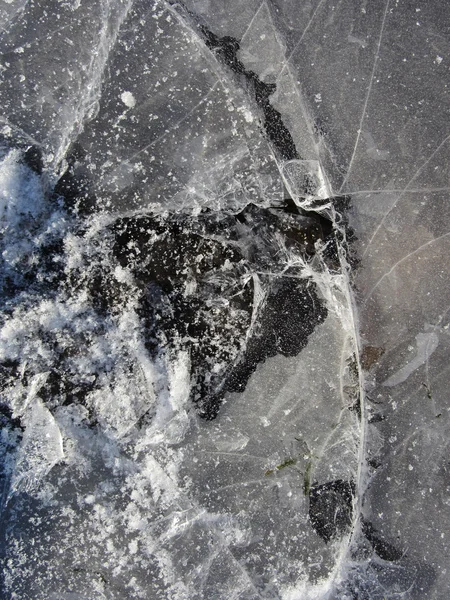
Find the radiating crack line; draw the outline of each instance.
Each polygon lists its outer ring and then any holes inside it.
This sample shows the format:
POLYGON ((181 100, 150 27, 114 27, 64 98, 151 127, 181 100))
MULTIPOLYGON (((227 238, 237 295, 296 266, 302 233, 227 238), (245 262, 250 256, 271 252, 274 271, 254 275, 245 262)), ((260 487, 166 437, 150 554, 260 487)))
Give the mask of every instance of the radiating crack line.
POLYGON ((391 207, 383 216, 379 224, 375 230, 372 236, 368 242, 364 251, 361 257, 362 260, 367 252, 370 246, 384 222, 386 218, 394 208, 400 199, 409 191, 409 187, 412 183, 418 176, 421 172, 429 163, 450 138, 450 134, 449 133, 423 164, 419 168, 414 175, 410 180, 399 196, 391 207))
MULTIPOLYGON (((372 189, 352 191, 345 192, 350 196, 375 193, 378 194, 384 193, 388 194, 395 193, 406 193, 406 188, 391 189, 388 188, 384 189, 372 189)), ((407 191, 409 193, 434 193, 446 191, 450 191, 450 187, 438 187, 434 188, 408 188, 407 191)))
POLYGON ((214 90, 219 82, 216 80, 210 89, 204 97, 185 115, 181 119, 162 134, 157 138, 122 162, 128 163, 147 150, 165 138, 167 135, 175 130, 199 108, 205 101, 214 90))
POLYGON ((376 70, 380 54, 380 50, 387 16, 390 0, 387 0, 384 13, 375 57, 372 70, 369 84, 358 129, 357 131, 357 135, 353 151, 348 167, 346 175, 338 193, 341 194, 344 187, 348 180, 359 143, 365 117, 369 100, 370 97, 376 70))
POLYGON ((241 43, 250 30, 256 18, 259 14, 262 8, 266 3, 266 0, 262 0, 261 4, 260 5, 251 20, 247 28, 243 34, 241 38, 241 43))
POLYGON ((296 43, 294 47, 290 53, 284 61, 278 77, 283 73, 286 67, 299 46, 311 25, 317 13, 325 0, 320 0, 310 19, 303 32, 300 38, 296 43))
POLYGON ((383 274, 367 295, 364 298, 364 303, 371 297, 373 293, 384 279, 390 275, 395 269, 409 258, 413 256, 419 252, 423 249, 449 236, 450 236, 450 232, 448 232, 440 236, 423 244, 415 250, 411 252, 398 261, 392 266, 390 270, 383 274))

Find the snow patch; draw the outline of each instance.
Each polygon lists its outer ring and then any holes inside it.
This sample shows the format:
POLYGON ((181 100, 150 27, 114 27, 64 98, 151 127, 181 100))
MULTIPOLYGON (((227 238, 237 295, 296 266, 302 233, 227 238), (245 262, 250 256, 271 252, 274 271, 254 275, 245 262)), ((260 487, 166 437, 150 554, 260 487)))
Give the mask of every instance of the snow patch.
POLYGON ((134 97, 132 93, 128 91, 124 91, 121 95, 121 99, 124 104, 130 109, 135 107, 136 103, 135 97, 134 97))

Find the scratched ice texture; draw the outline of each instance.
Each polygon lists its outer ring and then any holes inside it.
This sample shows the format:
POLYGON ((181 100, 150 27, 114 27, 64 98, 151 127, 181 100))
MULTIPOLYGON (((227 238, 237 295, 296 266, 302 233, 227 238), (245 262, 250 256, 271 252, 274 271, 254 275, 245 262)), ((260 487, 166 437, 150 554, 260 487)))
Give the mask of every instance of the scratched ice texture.
POLYGON ((450 580, 448 562, 450 490, 448 372, 450 309, 448 305, 450 95, 450 4, 431 0, 262 0, 7 0, 0 7, 0 136, 1 318, 0 323, 1 597, 10 600, 159 600, 447 599, 450 580))

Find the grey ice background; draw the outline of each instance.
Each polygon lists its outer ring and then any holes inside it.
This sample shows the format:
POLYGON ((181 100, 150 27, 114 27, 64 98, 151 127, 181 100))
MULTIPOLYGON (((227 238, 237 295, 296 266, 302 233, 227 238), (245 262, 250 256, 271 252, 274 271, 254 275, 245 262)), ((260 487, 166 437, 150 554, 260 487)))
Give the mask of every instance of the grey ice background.
MULTIPOLYGON (((331 191, 353 196, 352 224, 357 234, 362 266, 354 274, 362 343, 384 349, 383 356, 366 377, 369 398, 376 402, 370 410, 382 413, 386 420, 367 426, 367 451, 382 464, 369 476, 362 511, 382 534, 405 550, 405 566, 381 565, 386 594, 445 599, 450 586, 448 564, 450 469, 448 453, 449 426, 448 379, 449 309, 448 302, 449 186, 449 37, 450 7, 441 2, 380 1, 258 2, 192 0, 188 4, 215 32, 240 38, 242 59, 266 80, 278 83, 273 103, 284 116, 303 158, 320 162, 331 191)), ((214 65, 204 67, 210 60, 187 26, 174 18, 166 22, 167 7, 161 4, 161 22, 152 19, 145 2, 49 2, 43 3, 12 2, 2 7, 2 57, 0 97, 4 124, 15 134, 44 145, 49 165, 56 165, 78 133, 93 157, 87 171, 101 173, 100 196, 113 199, 113 209, 124 210, 123 199, 131 193, 155 203, 171 199, 175 206, 196 207, 206 195, 215 206, 233 206, 255 194, 260 198, 283 193, 275 161, 254 120, 247 121, 248 100, 235 89, 222 85, 224 73, 214 65), (159 26, 168 46, 155 73, 156 57, 150 53, 159 26), (119 99, 123 90, 132 92, 137 105, 130 109, 119 99), (188 91, 184 91, 186 73, 196 73, 188 91), (145 134, 141 123, 161 122, 145 134), (211 180, 216 182, 212 201, 208 190, 211 180)))

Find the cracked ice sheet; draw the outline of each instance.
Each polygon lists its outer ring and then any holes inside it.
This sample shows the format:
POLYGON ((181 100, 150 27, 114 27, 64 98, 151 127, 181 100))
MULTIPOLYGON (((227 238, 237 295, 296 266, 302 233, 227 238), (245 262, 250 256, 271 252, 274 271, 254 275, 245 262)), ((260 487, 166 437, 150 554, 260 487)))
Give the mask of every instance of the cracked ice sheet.
POLYGON ((75 593, 95 599, 108 598, 170 598, 176 600, 290 598, 300 588, 305 598, 324 592, 334 577, 336 562, 347 537, 325 544, 312 528, 308 516, 308 498, 304 495, 305 473, 309 462, 311 480, 320 482, 356 478, 359 425, 356 415, 349 410, 340 392, 343 382, 342 357, 347 355, 348 334, 334 315, 330 315, 315 331, 301 357, 269 359, 257 369, 244 393, 231 395, 214 424, 189 416, 186 392, 189 364, 187 355, 180 355, 170 374, 171 403, 161 395, 154 423, 122 444, 82 427, 82 411, 74 407, 58 409, 56 419, 69 450, 66 461, 48 474, 35 498, 17 497, 7 509, 20 512, 21 518, 15 525, 14 535, 5 538, 9 560, 7 574, 8 588, 35 600, 75 593), (37 560, 30 580, 19 566, 22 560, 37 560), (173 429, 174 420, 181 424, 175 437, 155 435, 164 427, 173 429), (318 355, 326 360, 328 370, 316 369, 318 355), (294 462, 281 470, 275 468, 289 457, 294 462))
MULTIPOLYGON (((290 62, 289 50, 275 23, 277 16, 265 1, 256 4, 250 19, 246 12, 242 15, 242 7, 236 8, 240 15, 239 21, 233 18, 233 10, 228 4, 225 15, 219 3, 208 4, 208 11, 197 10, 197 3, 192 1, 185 4, 200 16, 211 30, 217 33, 234 37, 239 41, 240 47, 238 56, 247 69, 257 74, 261 81, 268 83, 276 83, 277 89, 270 99, 272 106, 282 114, 285 123, 288 127, 300 154, 303 158, 317 160, 318 156, 316 145, 313 138, 313 124, 303 99, 296 73, 290 62)), ((250 8, 250 3, 246 3, 246 10, 250 8)))
POLYGON ((238 89, 233 79, 206 48, 198 33, 174 11, 161 9, 158 2, 150 9, 145 1, 134 4, 110 59, 97 117, 89 123, 78 140, 88 154, 87 169, 95 183, 94 190, 106 208, 131 210, 158 204, 173 210, 194 210, 200 207, 238 209, 249 202, 282 201, 281 179, 271 151, 259 128, 258 119, 243 90, 238 89))
POLYGON ((363 129, 371 132, 380 149, 390 151, 388 163, 372 153, 362 134, 356 148, 347 185, 354 198, 353 222, 359 241, 362 266, 355 277, 361 300, 360 313, 363 342, 384 350, 383 356, 367 376, 368 395, 373 401, 371 411, 383 415, 384 421, 369 427, 370 452, 379 462, 368 491, 364 511, 387 540, 394 542, 405 555, 398 565, 384 563, 383 590, 404 592, 407 598, 446 599, 449 583, 447 566, 449 523, 445 516, 449 501, 448 456, 449 412, 448 392, 449 378, 448 361, 449 349, 448 257, 450 249, 450 229, 448 164, 450 160, 448 114, 450 101, 445 75, 435 54, 448 56, 448 39, 442 36, 439 21, 446 18, 434 4, 403 7, 392 4, 387 13, 372 87, 368 95, 363 129))
MULTIPOLYGON (((9 529, 3 531, 8 565, 5 577, 6 592, 35 600, 75 595, 92 598, 213 598, 234 597, 242 599, 284 595, 285 586, 315 587, 316 580, 331 573, 347 538, 326 545, 312 529, 308 517, 308 502, 304 492, 306 471, 319 483, 337 479, 354 479, 359 424, 344 395, 346 360, 353 351, 345 325, 330 307, 330 315, 312 337, 304 358, 274 359, 256 373, 255 383, 247 396, 231 396, 228 403, 223 425, 196 423, 194 409, 189 401, 189 367, 187 355, 158 368, 149 361, 141 342, 139 325, 131 297, 113 321, 90 314, 87 296, 82 301, 70 287, 70 300, 37 297, 38 308, 18 311, 2 330, 3 359, 16 359, 41 373, 57 359, 49 333, 61 339, 78 376, 97 374, 98 388, 81 404, 50 404, 54 415, 41 427, 30 426, 29 438, 44 437, 49 432, 51 444, 37 449, 27 442, 22 448, 42 479, 31 495, 15 494, 3 514, 9 529), (245 493, 240 494, 243 511, 236 510, 234 488, 229 497, 201 496, 203 483, 192 448, 210 447, 212 436, 216 450, 225 454, 216 467, 225 487, 233 470, 228 461, 228 452, 245 452, 237 468, 245 483, 252 484, 255 468, 264 484, 264 508, 245 493), (261 551, 261 562, 268 564, 261 575, 254 565, 255 537, 269 540, 261 551), (271 530, 288 533, 279 504, 300 538, 286 542, 271 530), (247 463, 247 448, 260 446, 266 464, 247 463), (95 409, 98 425, 86 424, 88 407, 95 409), (141 428, 135 422, 154 408, 151 420, 141 428), (89 329, 92 347, 75 335, 89 329), (306 423, 305 440, 283 440, 282 435, 300 436, 306 423), (281 395, 274 383, 285 382, 287 375, 291 379, 281 395), (276 576, 271 565, 274 554, 280 553, 276 576), (241 565, 250 547, 252 554, 249 567, 241 565), (327 364, 326 372, 316 365, 323 354, 327 364), (55 464, 61 456, 61 435, 65 463, 55 464), (62 333, 69 326, 71 333, 65 341, 62 333), (28 577, 23 565, 33 564, 28 577), (296 397, 300 386, 307 397, 296 397), (246 424, 241 409, 251 415, 246 424), (296 462, 277 469, 287 459, 296 462), (305 538, 306 546, 295 544, 305 538), (315 560, 311 564, 308 546, 315 560), (193 429, 185 439, 190 424, 193 429)), ((40 177, 15 161, 20 154, 13 152, 4 159, 5 179, 21 184, 3 213, 22 217, 33 197, 32 213, 39 222, 39 205, 43 203, 41 219, 47 224, 40 177)), ((40 393, 45 398, 45 375, 29 380, 29 403, 40 393)), ((72 231, 68 235, 69 264, 84 265, 72 231)), ((10 389, 13 413, 21 414, 24 390, 10 389)), ((6 248, 21 232, 23 222, 17 216, 17 227, 5 237, 6 248)), ((31 470, 18 454, 19 478, 31 470)), ((327 292, 326 277, 334 278, 327 272, 317 274, 327 292)), ((108 257, 104 247, 100 259, 104 267, 108 257)), ((92 227, 98 232, 99 223, 95 218, 92 227)), ((128 280, 122 270, 120 280, 128 280)), ((87 239, 84 250, 90 254, 87 239)))
POLYGON ((29 492, 37 488, 41 481, 54 465, 63 460, 64 456, 61 433, 57 424, 51 413, 39 399, 35 399, 32 405, 27 409, 23 421, 26 428, 21 445, 18 451, 13 476, 11 482, 10 496, 25 490, 29 492))
MULTIPOLYGON (((317 1, 299 6, 296 2, 275 1, 278 33, 282 32, 291 71, 298 74, 302 95, 310 111, 319 158, 334 192, 351 193, 353 200, 353 220, 363 261, 355 277, 360 296, 362 342, 384 350, 383 357, 366 378, 371 411, 387 418, 381 424, 369 426, 370 454, 382 462, 367 493, 364 514, 390 542, 406 554, 397 566, 376 556, 362 575, 361 592, 382 597, 403 593, 407 598, 447 598, 449 585, 447 564, 449 525, 445 516, 448 506, 448 382, 448 262, 450 233, 448 205, 450 148, 448 70, 449 42, 444 23, 449 22, 448 6, 440 3, 407 3, 388 1, 382 3, 317 1), (409 374, 390 389, 381 384, 397 373, 409 374), (423 353, 418 348, 423 335, 432 345, 423 353)), ((251 57, 257 67, 259 54, 251 57)))
POLYGON ((314 140, 313 129, 310 115, 305 105, 295 71, 291 68, 289 50, 275 24, 273 15, 267 2, 262 2, 257 12, 240 40, 239 56, 247 68, 255 72, 263 82, 276 84, 277 88, 270 100, 273 107, 280 112, 293 137, 297 149, 304 160, 318 160, 317 148, 314 140))
MULTIPOLYGON (((40 439, 50 433, 49 443, 37 448, 26 442, 22 448, 42 479, 31 494, 14 494, 2 515, 9 526, 4 533, 2 551, 9 557, 5 577, 6 593, 26 599, 91 598, 221 599, 225 597, 245 600, 291 594, 293 588, 311 591, 312 597, 326 585, 319 578, 330 579, 347 537, 326 545, 311 528, 304 488, 309 463, 310 478, 320 483, 340 478, 355 479, 358 427, 355 413, 349 411, 345 394, 345 361, 353 349, 343 322, 330 309, 328 318, 318 327, 301 357, 268 360, 255 374, 247 394, 230 396, 218 423, 198 422, 189 399, 189 361, 187 353, 158 368, 145 360, 136 315, 130 305, 98 338, 92 352, 77 340, 73 347, 83 346, 84 352, 72 355, 78 374, 96 362, 101 386, 90 399, 97 410, 98 427, 86 424, 87 407, 73 404, 53 406, 53 418, 46 408, 43 427, 32 426, 24 438, 40 439), (211 482, 218 478, 220 489, 204 494, 204 474, 212 471, 211 482), (264 488, 257 497, 246 493, 256 474, 264 488), (142 428, 133 425, 155 403, 153 418, 142 428), (141 368, 130 371, 129 353, 141 368), (298 461, 269 474, 287 459, 298 461), (214 465, 208 460, 210 448, 217 452, 214 465), (238 498, 234 487, 228 488, 230 481, 240 483, 238 498), (327 365, 326 372, 317 365, 322 355, 327 365), (65 463, 55 464, 61 456, 61 437, 65 463), (152 390, 160 390, 155 399, 152 390)), ((17 314, 2 333, 4 356, 30 363, 42 356, 55 360, 48 338, 49 330, 58 335, 67 323, 76 332, 101 323, 101 316, 83 323, 83 306, 72 289, 69 303, 42 301, 38 310, 17 314)), ((15 195, 18 206, 8 206, 9 212, 22 214, 32 193, 36 219, 40 202, 45 205, 37 174, 23 175, 27 168, 14 162, 15 153, 5 159, 3 167, 11 179, 20 181, 15 195)), ((28 404, 45 391, 45 376, 30 380, 28 404)), ((31 471, 18 452, 19 478, 31 471)), ((22 413, 23 392, 16 390, 18 404, 13 403, 14 412, 22 413)))
POLYGON ((0 121, 1 133, 16 139, 22 137, 24 142, 42 144, 48 162, 56 166, 63 157, 68 145, 82 129, 85 119, 94 115, 101 87, 101 81, 109 52, 130 6, 130 2, 95 1, 79 2, 49 0, 44 3, 17 2, 12 5, 16 11, 11 21, 5 24, 0 36, 0 100, 4 113, 0 121))
POLYGON ((261 0, 250 0, 244 3, 239 0, 231 0, 225 4, 220 0, 188 0, 185 4, 187 8, 204 19, 210 28, 216 33, 221 36, 230 36, 240 40, 248 28, 252 23, 261 5, 261 0), (239 18, 235 17, 239 14, 239 18))
MULTIPOLYGON (((82 413, 64 409, 58 412, 58 425, 70 450, 66 463, 51 470, 35 500, 21 497, 12 508, 22 513, 14 535, 7 539, 9 557, 8 586, 35 599, 80 594, 101 599, 106 592, 115 597, 194 598, 258 598, 296 594, 294 589, 323 589, 333 580, 335 567, 348 538, 325 545, 309 523, 306 472, 317 483, 356 479, 359 424, 342 394, 345 362, 351 352, 341 322, 330 316, 312 339, 303 359, 271 359, 258 371, 246 395, 230 398, 223 417, 212 428, 201 422, 194 438, 172 449, 170 443, 182 441, 188 418, 184 407, 165 422, 164 410, 155 413, 162 418, 158 430, 150 429, 144 439, 118 443, 144 410, 133 400, 134 386, 116 385, 112 396, 124 419, 119 425, 107 409, 99 413, 105 435, 92 435, 82 427, 82 413), (31 581, 21 574, 20 563, 24 557, 40 561, 31 581), (212 471, 220 486, 204 495, 204 475, 212 471), (174 437, 161 441, 161 430, 167 422, 174 437), (246 493, 256 480, 262 487, 258 494, 246 493), (317 372, 322 356, 326 357, 327 373, 317 372), (274 383, 286 380, 290 382, 280 393, 274 383), (216 453, 213 463, 208 457, 212 443, 216 453), (276 467, 287 460, 294 461, 281 470, 276 467), (22 545, 20 538, 32 540, 29 545, 22 545), (299 386, 306 397, 297 398, 299 386)), ((168 64, 148 72, 132 72, 159 26, 146 27, 139 21, 149 13, 139 5, 131 12, 109 62, 98 116, 87 125, 80 141, 88 151, 91 171, 101 175, 97 193, 114 197, 112 204, 120 208, 121 193, 139 190, 139 201, 152 201, 160 195, 176 195, 172 207, 197 207, 184 195, 191 186, 196 194, 212 180, 221 197, 229 192, 227 181, 221 190, 221 175, 234 160, 234 172, 244 171, 243 196, 232 197, 238 207, 253 198, 270 197, 274 164, 262 162, 271 154, 240 95, 218 65, 207 60, 190 32, 164 12, 159 16, 169 50, 168 64), (140 124, 155 115, 165 124, 160 131, 156 125, 150 137, 140 124), (253 177, 264 175, 267 169, 269 185, 252 195, 253 177), (183 72, 194 72, 199 76, 184 90, 183 72), (161 163, 155 167, 147 151, 151 148, 161 163), (181 103, 176 100, 181 89, 186 92, 181 103), (164 72, 177 79, 164 81, 164 72), (173 91, 173 105, 166 105, 173 91), (131 163, 138 157, 142 164, 131 163)), ((261 24, 272 36, 274 24, 268 19, 261 24)), ((285 88, 277 106, 285 106, 288 94, 285 88)), ((102 392, 111 398, 111 388, 106 384, 102 392)), ((92 401, 99 405, 102 395, 92 401)))
POLYGON ((319 134, 317 139, 321 159, 334 190, 351 193, 363 189, 403 188, 429 154, 429 149, 437 146, 446 137, 441 125, 447 121, 447 104, 441 100, 449 96, 442 62, 436 61, 436 55, 448 56, 450 42, 442 32, 442 23, 448 20, 448 8, 434 3, 409 5, 392 1, 380 3, 342 2, 337 5, 322 0, 310 4, 302 21, 297 24, 291 17, 292 6, 290 2, 275 2, 282 18, 278 23, 291 53, 290 66, 296 72, 319 134))
MULTIPOLYGON (((301 75, 302 91, 315 111, 314 118, 323 135, 318 140, 322 161, 336 192, 346 179, 344 191, 352 192, 356 201, 355 224, 363 252, 369 246, 356 281, 367 299, 361 310, 365 341, 386 349, 380 365, 373 370, 376 385, 413 360, 417 336, 431 326, 440 340, 433 355, 393 391, 378 387, 372 393, 375 400, 380 393, 388 419, 378 428, 386 441, 382 458, 386 460, 367 496, 378 528, 396 538, 418 561, 425 545, 426 560, 437 573, 431 573, 432 592, 405 592, 419 597, 446 598, 449 583, 443 560, 448 554, 445 538, 449 526, 442 518, 448 507, 448 465, 446 461, 448 430, 446 395, 448 376, 447 266, 446 195, 441 194, 437 211, 433 212, 435 193, 449 188, 445 166, 448 162, 446 79, 442 74, 448 55, 448 44, 438 24, 448 22, 443 3, 423 4, 344 2, 333 8, 332 3, 321 0, 301 7, 293 16, 293 2, 279 2, 285 37, 294 51, 291 62, 301 75), (425 227, 415 218, 419 215, 425 219, 425 227), (399 202, 399 210, 389 210, 399 202), (412 501, 411 490, 417 491, 412 501), (345 171, 351 163, 350 175, 345 171)), ((224 23, 234 21, 236 29, 216 29, 240 38, 251 20, 246 8, 241 20, 233 18, 237 11, 219 12, 224 23)), ((411 580, 402 581, 402 567, 383 585, 399 592, 410 588, 411 580)), ((205 15, 216 3, 198 0, 195 7, 205 15)), ((235 434, 233 451, 246 443, 246 434, 235 434)), ((168 564, 167 556, 158 555, 159 564, 168 564)), ((390 565, 382 565, 388 574, 390 565)))
POLYGON ((308 463, 313 464, 310 473, 311 481, 322 483, 339 479, 350 480, 356 478, 359 434, 359 423, 340 395, 343 374, 341 360, 346 337, 336 317, 330 316, 313 334, 301 357, 290 358, 274 357, 259 366, 244 393, 231 395, 212 426, 201 422, 187 439, 186 458, 180 471, 191 479, 190 490, 203 506, 214 512, 229 512, 239 515, 250 531, 248 543, 232 550, 246 566, 252 579, 259 582, 267 595, 271 589, 276 598, 283 587, 304 579, 313 583, 332 574, 341 541, 327 546, 311 527, 308 516, 308 501, 304 494, 305 476, 308 463), (326 372, 316 366, 319 354, 328 362, 326 372), (277 467, 287 459, 294 463, 277 471, 277 467))
POLYGON ((446 573, 447 538, 450 524, 443 517, 448 508, 448 456, 449 416, 448 390, 449 378, 448 361, 449 351, 448 257, 450 249, 448 194, 439 189, 439 173, 435 183, 430 177, 427 182, 433 190, 404 188, 395 192, 363 193, 358 198, 355 223, 361 243, 364 269, 359 272, 357 282, 363 300, 361 310, 362 335, 366 343, 384 349, 384 355, 368 377, 369 395, 374 401, 371 409, 384 415, 385 420, 368 431, 373 446, 371 453, 377 456, 381 465, 375 473, 367 499, 366 511, 370 505, 374 526, 389 540, 395 540, 407 556, 396 575, 387 576, 387 585, 392 589, 402 579, 401 590, 412 588, 408 597, 419 599, 426 589, 427 598, 445 598, 448 581, 446 573))

